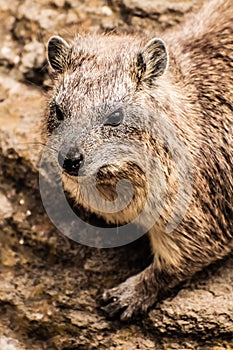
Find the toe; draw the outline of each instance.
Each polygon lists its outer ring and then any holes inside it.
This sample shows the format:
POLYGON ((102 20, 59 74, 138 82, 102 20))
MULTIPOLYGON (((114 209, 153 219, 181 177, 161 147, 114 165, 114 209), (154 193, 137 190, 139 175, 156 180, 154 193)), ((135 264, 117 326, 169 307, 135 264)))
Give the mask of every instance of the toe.
POLYGON ((108 317, 112 318, 120 316, 121 313, 124 307, 119 303, 117 302, 112 302, 101 308, 108 316, 108 317))
POLYGON ((127 321, 131 319, 132 319, 133 313, 133 312, 132 308, 129 307, 124 310, 126 311, 123 311, 120 317, 121 320, 123 321, 127 321))
POLYGON ((104 305, 108 304, 111 303, 109 304, 116 302, 118 299, 118 297, 113 294, 115 294, 113 289, 109 290, 105 290, 101 296, 100 299, 101 304, 104 305))

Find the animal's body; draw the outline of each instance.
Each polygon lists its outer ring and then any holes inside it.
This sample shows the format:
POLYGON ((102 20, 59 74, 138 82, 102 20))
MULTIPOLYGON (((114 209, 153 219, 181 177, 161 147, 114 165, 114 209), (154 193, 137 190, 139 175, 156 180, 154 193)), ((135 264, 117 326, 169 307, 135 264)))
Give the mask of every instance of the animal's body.
MULTIPOLYGON (((106 303, 105 310, 112 316, 120 312, 123 320, 142 310, 146 311, 156 301, 159 293, 172 288, 204 267, 229 253, 233 246, 233 201, 232 192, 233 154, 232 150, 233 118, 233 0, 213 0, 206 2, 197 14, 188 17, 183 26, 159 39, 153 39, 138 35, 80 35, 69 44, 59 37, 52 37, 48 44, 48 58, 56 76, 49 112, 46 116, 46 134, 48 138, 64 118, 68 121, 62 132, 56 136, 60 143, 66 145, 66 151, 62 161, 64 187, 84 208, 112 224, 121 225, 132 221, 140 212, 152 187, 152 208, 159 213, 158 218, 149 230, 152 249, 154 256, 153 262, 145 270, 116 287, 104 293, 103 298, 106 303), (79 193, 78 179, 97 173, 98 188, 103 197, 114 200, 116 182, 126 177, 134 186, 135 192, 132 203, 118 213, 106 213, 100 212, 84 201, 79 193), (117 144, 124 145, 127 139, 141 146, 148 158, 149 173, 153 173, 153 166, 158 161, 162 169, 166 185, 166 198, 162 206, 156 195, 161 184, 156 176, 147 179, 144 170, 132 162, 123 162, 118 156, 117 144), (180 210, 185 206, 181 222, 171 231, 166 229, 179 192, 179 180, 183 186, 180 210), (164 121, 174 128, 175 139, 179 140, 176 157, 169 139, 166 145, 167 127, 156 133, 156 128, 162 125, 164 121), (190 196, 185 197, 185 183, 190 180, 192 190, 190 196), (68 149, 66 142, 71 129, 73 130, 68 149), (184 146, 187 163, 179 145, 184 146), (180 162, 177 171, 177 158, 180 162)), ((138 159, 138 148, 132 146, 130 153, 131 159, 138 159)))

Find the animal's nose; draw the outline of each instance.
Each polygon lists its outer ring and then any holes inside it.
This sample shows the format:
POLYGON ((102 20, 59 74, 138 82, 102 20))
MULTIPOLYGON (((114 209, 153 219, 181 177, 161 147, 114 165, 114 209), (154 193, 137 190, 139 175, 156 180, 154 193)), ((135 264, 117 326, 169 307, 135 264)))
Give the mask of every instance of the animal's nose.
POLYGON ((82 153, 76 148, 70 148, 68 152, 64 154, 64 151, 62 150, 59 151, 58 156, 58 161, 60 165, 65 171, 67 173, 70 175, 74 176, 78 176, 80 168, 83 166, 84 162, 84 157, 82 153))

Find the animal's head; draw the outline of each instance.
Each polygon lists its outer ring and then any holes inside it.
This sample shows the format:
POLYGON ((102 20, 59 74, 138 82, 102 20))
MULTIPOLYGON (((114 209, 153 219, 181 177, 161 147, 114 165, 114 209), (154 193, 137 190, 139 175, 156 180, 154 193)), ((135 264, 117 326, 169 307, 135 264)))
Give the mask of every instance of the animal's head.
MULTIPOLYGON (((156 124, 154 117, 156 113, 155 109, 160 103, 153 94, 166 69, 168 62, 168 55, 164 42, 159 39, 152 39, 146 44, 140 39, 135 39, 129 36, 122 37, 114 36, 96 36, 79 36, 70 44, 60 37, 54 36, 48 41, 48 60, 54 73, 55 82, 45 122, 47 136, 52 140, 52 147, 58 151, 57 158, 62 170, 63 182, 65 187, 77 201, 88 210, 93 211, 113 223, 123 223, 137 216, 145 203, 149 188, 146 172, 154 166, 152 152, 157 141, 151 134, 156 124)), ((164 152, 163 146, 158 142, 155 153, 164 152)))

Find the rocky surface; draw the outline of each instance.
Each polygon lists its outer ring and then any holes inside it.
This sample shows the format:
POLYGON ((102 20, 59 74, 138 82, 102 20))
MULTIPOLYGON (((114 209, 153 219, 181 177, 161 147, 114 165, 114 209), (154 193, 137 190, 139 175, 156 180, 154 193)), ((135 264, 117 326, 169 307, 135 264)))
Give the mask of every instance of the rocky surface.
POLYGON ((14 0, 10 2, 0 0, 0 205, 0 350, 61 350, 75 349, 162 350, 201 349, 214 350, 233 349, 233 257, 229 257, 223 261, 201 272, 154 307, 147 316, 135 319, 130 323, 125 324, 115 320, 107 320, 98 305, 98 295, 103 289, 114 285, 140 270, 148 263, 142 256, 149 256, 149 246, 145 237, 126 247, 104 250, 82 246, 70 240, 57 231, 48 218, 42 204, 38 184, 38 171, 40 154, 44 147, 39 143, 40 120, 46 101, 45 93, 50 83, 46 67, 45 42, 51 34, 60 33, 69 36, 80 30, 121 31, 144 30, 153 30, 160 31, 171 27, 181 21, 184 13, 191 10, 195 2, 174 0, 164 1, 111 0, 107 1, 81 0, 67 1, 63 0, 41 1, 14 0))

